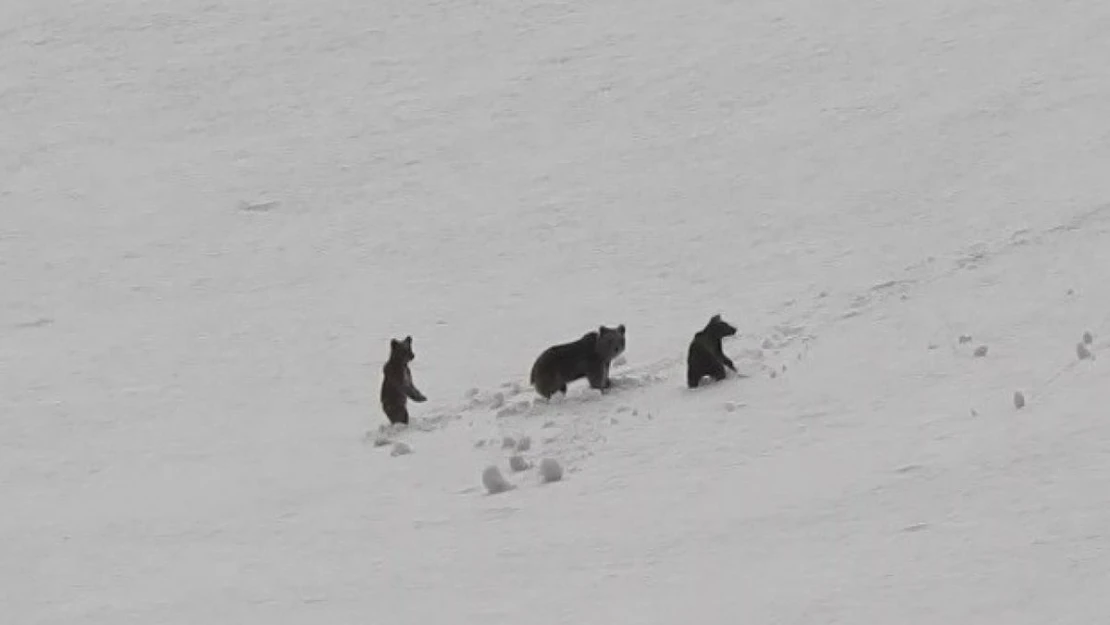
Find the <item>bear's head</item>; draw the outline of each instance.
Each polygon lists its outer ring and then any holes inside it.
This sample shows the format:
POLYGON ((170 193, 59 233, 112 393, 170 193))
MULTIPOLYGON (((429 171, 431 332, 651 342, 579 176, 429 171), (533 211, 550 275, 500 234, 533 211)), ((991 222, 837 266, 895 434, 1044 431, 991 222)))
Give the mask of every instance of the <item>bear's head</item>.
POLYGON ((720 314, 716 314, 710 320, 704 329, 704 333, 715 338, 721 338, 735 336, 738 329, 722 319, 720 314))
POLYGON ((610 328, 603 325, 599 327, 597 338, 597 351, 599 355, 608 360, 614 359, 624 351, 626 346, 625 325, 621 324, 615 328, 610 328))
POLYGON ((391 339, 391 346, 390 361, 406 363, 413 361, 415 357, 412 347, 412 336, 406 336, 403 340, 399 341, 395 339, 391 339))

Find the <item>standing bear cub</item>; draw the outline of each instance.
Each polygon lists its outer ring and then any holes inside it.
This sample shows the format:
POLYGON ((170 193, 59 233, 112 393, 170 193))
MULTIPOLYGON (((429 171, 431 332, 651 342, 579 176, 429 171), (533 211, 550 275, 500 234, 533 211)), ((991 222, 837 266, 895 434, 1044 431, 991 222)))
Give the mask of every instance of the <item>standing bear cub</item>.
POLYGON ((412 336, 407 336, 401 341, 391 338, 391 349, 389 358, 383 368, 383 378, 380 394, 381 406, 391 424, 409 424, 409 416, 406 405, 408 398, 418 403, 426 401, 426 397, 414 386, 409 364, 415 357, 412 347, 412 336))
POLYGON ((568 383, 586 377, 591 388, 604 391, 612 386, 609 376, 611 362, 626 349, 626 327, 622 324, 614 328, 600 326, 598 330, 589 332, 576 341, 548 347, 536 360, 531 371, 530 382, 538 393, 546 399, 550 399, 557 391, 566 394, 568 383))
POLYGON ((692 389, 698 387, 704 377, 709 376, 718 381, 723 380, 726 376, 725 366, 736 372, 734 364, 724 353, 722 347, 722 338, 733 336, 737 333, 737 328, 722 320, 720 314, 712 316, 705 328, 695 334, 689 346, 687 358, 687 386, 692 389))

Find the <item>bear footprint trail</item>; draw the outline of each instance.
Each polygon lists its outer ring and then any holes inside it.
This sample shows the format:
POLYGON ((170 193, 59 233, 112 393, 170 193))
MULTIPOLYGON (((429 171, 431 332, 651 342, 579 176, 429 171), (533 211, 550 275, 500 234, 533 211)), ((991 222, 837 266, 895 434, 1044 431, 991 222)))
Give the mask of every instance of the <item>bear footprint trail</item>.
MULTIPOLYGON (((531 386, 518 381, 506 382, 491 390, 470 389, 453 408, 435 409, 427 416, 418 416, 410 427, 394 433, 438 430, 465 416, 475 429, 487 428, 489 433, 474 442, 474 449, 485 455, 490 462, 504 470, 509 481, 521 486, 541 483, 532 475, 543 457, 554 457, 566 464, 566 472, 572 474, 617 430, 642 426, 656 416, 634 404, 647 396, 639 391, 662 384, 673 384, 678 390, 683 358, 665 358, 628 368, 621 356, 612 360, 614 375, 605 395, 584 385, 569 389, 569 394, 544 401, 531 386), (535 439, 534 448, 523 453, 511 448, 500 449, 497 444, 505 435, 535 439)), ((825 331, 909 300, 923 288, 963 272, 980 270, 1002 257, 1054 240, 1080 228, 1053 228, 1037 236, 1022 236, 995 246, 978 246, 947 264, 931 257, 905 268, 900 279, 887 280, 862 289, 830 295, 826 290, 811 298, 785 302, 778 311, 786 321, 776 325, 760 340, 750 336, 739 339, 744 347, 732 343, 728 353, 737 360, 738 374, 753 368, 774 377, 786 373, 789 364, 804 358, 816 337, 811 330, 825 331)), ((1082 353, 1095 342, 1089 331, 1079 340, 1071 362, 1037 388, 1041 394, 1048 392, 1054 378, 1093 358, 1082 353)), ((734 412, 748 404, 732 401, 735 390, 722 405, 722 412, 734 412)), ((1017 409, 1024 408, 1029 390, 1009 398, 1017 409)))
MULTIPOLYGON (((394 440, 410 432, 436 430, 465 417, 468 426, 477 436, 472 445, 482 467, 496 469, 509 489, 543 487, 552 482, 552 474, 572 475, 582 470, 591 457, 603 451, 608 440, 626 438, 630 432, 652 422, 656 417, 654 410, 637 402, 650 397, 645 391, 684 379, 685 358, 670 358, 634 368, 616 360, 611 388, 603 394, 586 386, 571 389, 568 395, 546 400, 536 395, 533 388, 520 382, 506 382, 495 391, 468 390, 464 396, 464 402, 453 410, 436 411, 428 420, 414 419, 415 429, 387 430, 377 438, 376 445, 398 445, 394 440)), ((763 346, 770 344, 782 347, 768 349, 770 356, 791 361, 802 358, 807 347, 804 342, 796 352, 781 349, 796 342, 801 335, 796 328, 783 332, 774 331, 766 338, 748 338, 741 341, 750 345, 743 349, 733 348, 737 369, 761 368, 770 373, 765 379, 773 378, 780 367, 767 364, 769 357, 763 346)), ((736 401, 721 401, 722 414, 733 413, 747 404, 736 401)), ((732 375, 718 387, 731 395, 743 390, 727 391, 729 382, 743 380, 745 375, 732 375)), ((689 391, 679 382, 672 390, 676 397, 689 391)), ((470 493, 488 489, 468 489, 464 491, 470 493)))
MULTIPOLYGON (((902 271, 903 277, 884 281, 868 287, 835 296, 824 290, 812 297, 807 307, 777 324, 753 345, 732 349, 743 365, 736 373, 741 377, 752 377, 754 368, 773 378, 787 373, 790 363, 803 360, 817 336, 810 329, 830 327, 861 316, 891 302, 906 301, 916 289, 968 269, 965 257, 972 256, 978 262, 969 266, 974 268, 1020 246, 1043 243, 1048 238, 1074 231, 1075 227, 1049 229, 1035 236, 1007 241, 994 249, 978 250, 961 255, 949 268, 940 268, 932 257, 908 266, 902 271), (800 342, 797 352, 789 353, 800 342)), ((383 446, 401 433, 439 430, 467 415, 473 420, 484 418, 535 417, 550 414, 550 410, 586 409, 599 400, 598 394, 592 389, 568 389, 569 393, 552 401, 541 400, 532 385, 519 382, 504 382, 497 391, 485 392, 473 387, 465 394, 463 403, 434 410, 407 427, 383 426, 379 428, 376 443, 383 446)), ((622 374, 610 380, 612 387, 605 390, 611 395, 666 382, 672 378, 684 364, 684 357, 670 357, 635 367, 624 368, 622 374)), ((1076 221, 1085 223, 1103 215, 1105 206, 1076 221)), ((797 308, 800 302, 792 299, 778 309, 781 314, 797 308)), ((611 365, 623 365, 623 345, 611 365)))
MULTIPOLYGON (((736 368, 738 377, 749 378, 757 369, 772 379, 787 373, 789 364, 804 359, 817 336, 806 330, 816 323, 818 327, 828 327, 859 316, 888 302, 907 299, 914 288, 942 278, 961 268, 957 267, 928 278, 921 276, 888 280, 870 287, 835 297, 824 291, 813 297, 806 309, 789 316, 752 344, 733 349, 734 355, 743 365, 736 368), (833 301, 843 302, 837 307, 833 301), (789 351, 797 345, 797 352, 789 351)), ((569 393, 553 402, 540 399, 530 384, 513 381, 502 383, 497 391, 483 391, 475 387, 467 391, 461 404, 434 409, 407 426, 383 425, 365 436, 381 446, 408 432, 439 430, 467 415, 473 420, 485 418, 533 417, 545 415, 556 405, 561 411, 575 407, 587 407, 598 400, 597 392, 587 389, 569 389, 569 393)), ((620 376, 611 379, 608 395, 666 382, 675 375, 689 356, 687 352, 683 357, 670 357, 634 367, 623 368, 620 376)), ((931 258, 907 267, 902 273, 912 276, 928 268, 935 260, 931 258)), ((800 302, 791 299, 778 309, 780 314, 796 309, 800 302)), ((621 368, 625 362, 620 354, 610 363, 621 368)), ((1000 250, 984 255, 988 259, 1000 250)))
MULTIPOLYGON (((568 472, 576 471, 577 462, 593 455, 593 449, 606 438, 608 432, 614 425, 652 420, 653 412, 635 405, 642 391, 670 381, 685 378, 685 355, 661 360, 630 368, 622 356, 614 359, 611 386, 602 394, 586 385, 568 388, 568 393, 546 400, 539 396, 531 385, 520 381, 505 382, 495 390, 469 389, 459 404, 433 409, 428 415, 416 417, 409 425, 383 425, 365 436, 376 445, 384 447, 418 432, 437 431, 465 417, 469 427, 489 432, 475 443, 475 448, 488 448, 507 435, 519 436, 526 429, 540 445, 568 465, 568 472)), ((762 371, 770 379, 785 370, 787 362, 800 361, 808 347, 809 338, 797 327, 782 327, 774 330, 764 337, 751 337, 735 340, 731 349, 739 371, 723 383, 748 378, 756 371, 762 371), (800 338, 803 342, 796 353, 789 350, 800 338)), ((685 389, 680 383, 674 390, 685 389)))
MULTIPOLYGON (((516 381, 504 382, 493 392, 471 387, 465 394, 461 403, 436 409, 406 425, 381 425, 376 432, 367 432, 366 439, 373 440, 376 446, 385 446, 411 433, 436 431, 467 416, 471 425, 492 420, 498 429, 497 422, 515 418, 532 419, 539 417, 556 418, 546 422, 546 428, 553 429, 560 419, 585 411, 596 417, 610 415, 600 422, 608 423, 623 416, 652 415, 634 406, 621 404, 615 407, 605 400, 676 379, 684 379, 689 356, 688 351, 681 356, 661 359, 634 367, 627 367, 622 344, 616 357, 612 358, 610 366, 618 368, 617 376, 609 379, 610 384, 603 395, 588 387, 568 388, 568 393, 546 400, 539 396, 531 384, 516 381)), ((730 349, 736 361, 731 379, 748 379, 760 372, 773 379, 788 372, 789 365, 805 358, 815 337, 807 332, 804 320, 793 319, 786 323, 779 323, 762 336, 735 338, 730 349)), ((598 425, 586 428, 578 427, 561 437, 578 443, 577 457, 588 457, 591 453, 580 448, 585 442, 602 440, 598 425)), ((735 409, 737 402, 727 402, 724 410, 735 409)), ((823 309, 810 310, 809 316, 816 317, 823 309)), ((560 437, 548 435, 545 439, 556 440, 560 437)))

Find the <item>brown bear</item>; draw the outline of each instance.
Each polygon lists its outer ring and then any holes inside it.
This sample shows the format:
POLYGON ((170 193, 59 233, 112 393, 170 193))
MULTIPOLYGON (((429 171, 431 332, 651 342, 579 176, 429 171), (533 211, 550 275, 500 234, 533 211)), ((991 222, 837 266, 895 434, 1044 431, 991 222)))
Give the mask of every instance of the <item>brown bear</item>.
POLYGON ((381 406, 391 424, 409 424, 409 416, 406 405, 408 399, 418 403, 426 401, 426 397, 414 386, 409 364, 415 357, 412 347, 412 336, 407 336, 402 340, 391 339, 391 349, 389 358, 383 367, 383 378, 380 394, 381 406))
POLYGON ((734 364, 724 353, 722 347, 722 338, 733 336, 737 333, 737 328, 721 319, 721 314, 713 316, 705 327, 694 335, 688 349, 687 362, 687 386, 692 389, 698 387, 703 377, 709 376, 718 381, 723 380, 726 376, 725 366, 736 372, 734 364))
POLYGON ((601 325, 598 330, 586 333, 579 340, 549 347, 536 359, 531 371, 530 382, 538 393, 546 399, 550 399, 557 391, 566 394, 568 383, 586 377, 591 388, 604 391, 612 386, 609 376, 611 362, 626 349, 626 330, 623 323, 614 329, 601 325))

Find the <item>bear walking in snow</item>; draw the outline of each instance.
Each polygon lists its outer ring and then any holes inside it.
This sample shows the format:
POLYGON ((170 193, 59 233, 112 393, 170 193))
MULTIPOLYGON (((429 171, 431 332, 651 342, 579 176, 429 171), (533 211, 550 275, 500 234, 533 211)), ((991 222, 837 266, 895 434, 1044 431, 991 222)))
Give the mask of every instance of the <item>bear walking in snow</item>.
POLYGON ((391 350, 389 358, 383 368, 383 378, 380 394, 381 406, 391 424, 408 424, 409 416, 406 405, 408 398, 418 403, 426 401, 426 397, 414 386, 409 364, 415 357, 412 347, 412 336, 407 336, 402 342, 391 338, 391 350))
POLYGON ((603 391, 611 386, 609 375, 611 362, 626 349, 625 325, 621 324, 614 329, 601 325, 598 330, 587 333, 575 341, 549 347, 537 358, 531 371, 530 382, 541 396, 549 400, 557 391, 566 394, 568 383, 586 377, 591 387, 603 391))
POLYGON ((736 372, 734 364, 724 353, 722 347, 722 338, 736 335, 737 328, 722 320, 720 314, 712 316, 705 328, 695 334, 689 346, 687 358, 687 386, 692 389, 698 387, 703 377, 709 376, 718 381, 723 380, 726 376, 725 366, 736 372))

